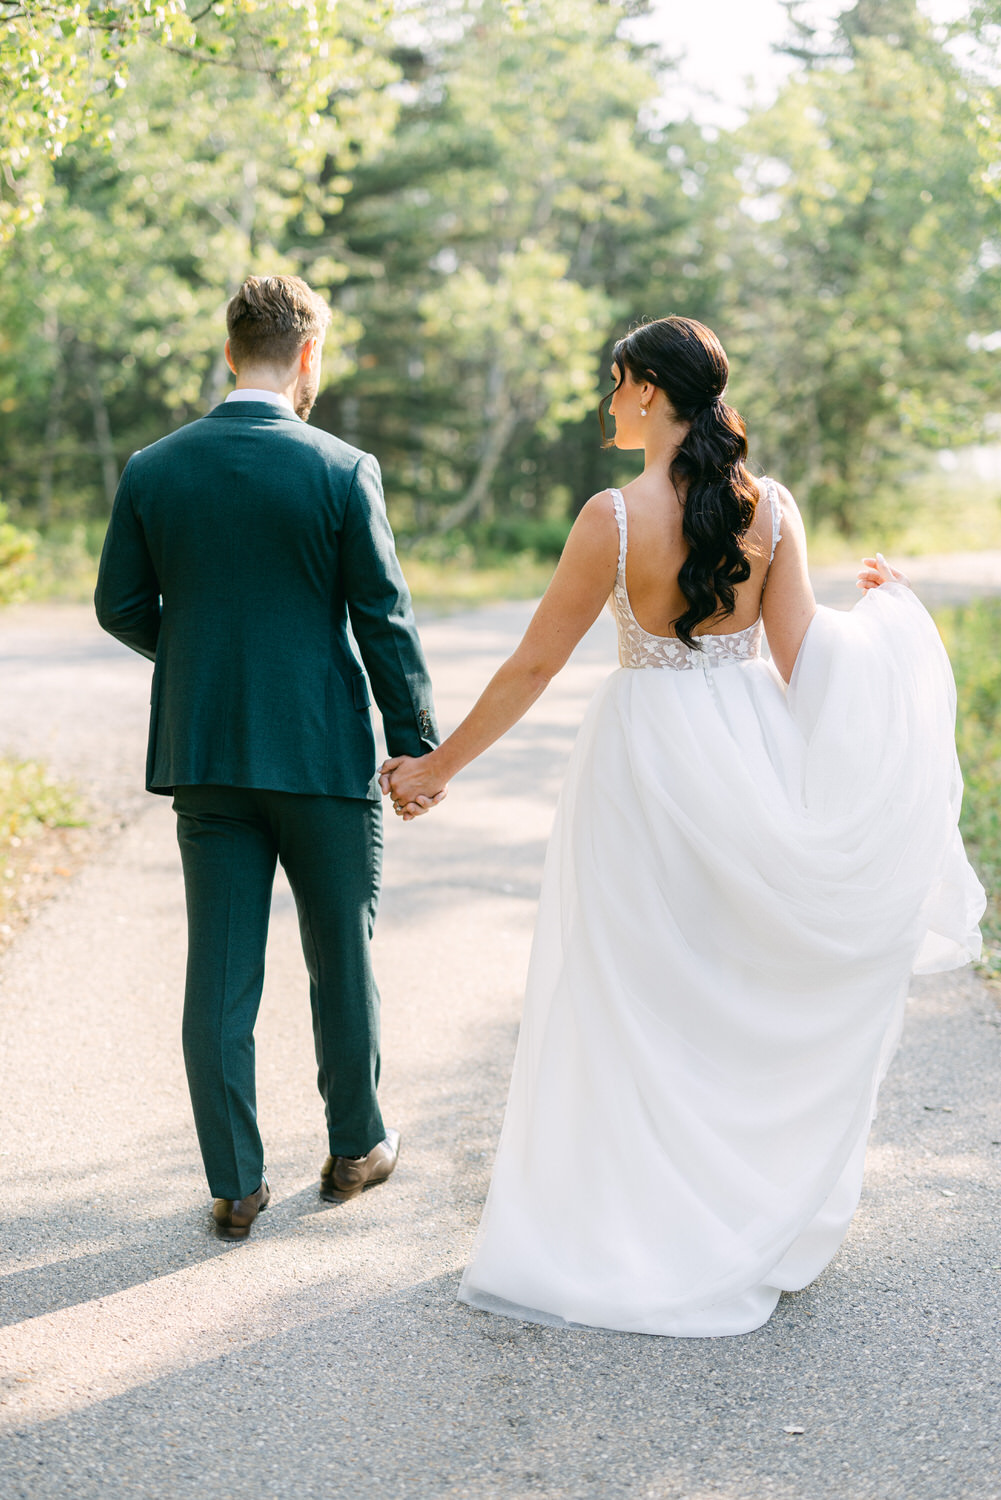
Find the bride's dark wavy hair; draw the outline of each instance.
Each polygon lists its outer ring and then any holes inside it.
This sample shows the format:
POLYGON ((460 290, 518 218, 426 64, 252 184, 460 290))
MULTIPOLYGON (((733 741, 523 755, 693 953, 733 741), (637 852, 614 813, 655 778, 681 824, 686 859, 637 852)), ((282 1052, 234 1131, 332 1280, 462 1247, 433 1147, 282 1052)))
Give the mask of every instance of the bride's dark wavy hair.
MULTIPOLYGON (((738 412, 722 400, 729 373, 728 362, 719 340, 708 327, 688 318, 672 316, 639 325, 615 344, 611 357, 621 373, 627 369, 637 382, 649 381, 664 391, 676 415, 692 424, 671 465, 670 475, 676 489, 683 480, 687 486, 683 508, 683 534, 690 550, 677 579, 689 607, 673 622, 677 636, 689 647, 700 646, 691 633, 702 621, 734 613, 736 585, 748 579, 752 565, 742 543, 755 514, 759 491, 745 465, 747 454, 746 427, 738 412)), ((606 446, 605 410, 614 392, 608 393, 599 405, 599 419, 606 446)))

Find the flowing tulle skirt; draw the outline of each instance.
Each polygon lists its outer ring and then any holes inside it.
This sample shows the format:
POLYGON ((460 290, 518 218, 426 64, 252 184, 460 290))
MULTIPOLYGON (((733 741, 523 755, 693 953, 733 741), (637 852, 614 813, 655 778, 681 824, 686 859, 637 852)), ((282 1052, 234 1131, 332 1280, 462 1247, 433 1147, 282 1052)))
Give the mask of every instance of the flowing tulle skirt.
POLYGON ((683 1336, 742 1334, 765 1323, 783 1290, 806 1286, 836 1253, 859 1197, 864 1153, 878 1088, 896 1043, 910 973, 958 966, 978 954, 983 892, 965 857, 957 826, 962 786, 954 748, 955 692, 949 665, 931 619, 906 587, 889 584, 867 594, 849 615, 822 608, 809 629, 789 690, 761 658, 697 670, 620 669, 598 690, 578 735, 550 842, 508 1106, 475 1252, 458 1295, 474 1306, 527 1319, 683 1336))

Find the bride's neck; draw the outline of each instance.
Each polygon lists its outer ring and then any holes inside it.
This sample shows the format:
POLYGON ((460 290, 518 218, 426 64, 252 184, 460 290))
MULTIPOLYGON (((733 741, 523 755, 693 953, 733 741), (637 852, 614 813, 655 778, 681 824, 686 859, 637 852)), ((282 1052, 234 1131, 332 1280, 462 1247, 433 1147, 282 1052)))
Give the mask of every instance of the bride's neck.
POLYGON ((687 480, 681 478, 676 485, 671 475, 671 467, 680 450, 681 444, 672 438, 653 435, 650 442, 643 449, 644 459, 643 477, 678 493, 679 499, 683 500, 687 485, 687 480))

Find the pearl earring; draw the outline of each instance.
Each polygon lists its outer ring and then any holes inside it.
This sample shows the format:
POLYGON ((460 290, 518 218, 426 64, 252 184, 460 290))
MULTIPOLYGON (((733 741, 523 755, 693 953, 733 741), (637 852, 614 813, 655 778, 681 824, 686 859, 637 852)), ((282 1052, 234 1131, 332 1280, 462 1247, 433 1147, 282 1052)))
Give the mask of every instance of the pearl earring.
POLYGON ((647 415, 647 409, 644 407, 640 407, 640 415, 644 417, 647 415))

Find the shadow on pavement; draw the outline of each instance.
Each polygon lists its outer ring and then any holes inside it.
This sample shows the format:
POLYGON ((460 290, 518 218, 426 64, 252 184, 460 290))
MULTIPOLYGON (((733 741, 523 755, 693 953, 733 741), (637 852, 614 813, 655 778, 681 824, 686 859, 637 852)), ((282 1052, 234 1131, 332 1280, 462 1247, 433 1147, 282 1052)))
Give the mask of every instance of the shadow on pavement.
MULTIPOLYGON (((784 1299, 766 1328, 736 1339, 674 1340, 604 1331, 541 1328, 472 1311, 454 1301, 461 1255, 482 1199, 507 1080, 514 1029, 505 1023, 469 1033, 466 1061, 438 1075, 439 1094, 410 1122, 411 1157, 387 1191, 320 1215, 314 1183, 279 1200, 260 1222, 261 1238, 309 1257, 315 1231, 366 1258, 292 1291, 286 1284, 251 1314, 236 1300, 221 1322, 232 1347, 175 1352, 178 1369, 128 1374, 128 1389, 22 1426, 7 1439, 0 1463, 5 1495, 103 1500, 117 1489, 156 1500, 240 1485, 245 1494, 343 1500, 453 1496, 465 1500, 634 1500, 755 1500, 765 1495, 782 1500, 995 1500, 1001 1491, 991 1466, 997 1403, 996 1330, 997 1278, 985 1277, 998 1246, 990 1176, 993 1062, 982 1050, 985 1015, 955 1013, 929 989, 916 1002, 902 1051, 886 1084, 873 1164, 860 1211, 843 1250, 813 1287, 784 1299), (428 1193, 437 1194, 438 1237, 393 1260, 386 1228, 427 1213, 428 1193), (948 1106, 956 1081, 940 1058, 943 1026, 962 1032, 955 1065, 973 1087, 967 1106, 948 1106), (370 1263, 385 1253, 385 1284, 373 1294, 370 1263), (944 1167, 955 1190, 941 1197, 944 1167)), ((197 1227, 197 1213, 175 1210, 163 1221, 175 1237, 156 1276, 228 1253, 197 1227)), ((150 1279, 146 1241, 109 1257, 90 1256, 91 1297, 150 1279)), ((66 1262, 15 1282, 25 1311, 59 1292, 66 1262)))

